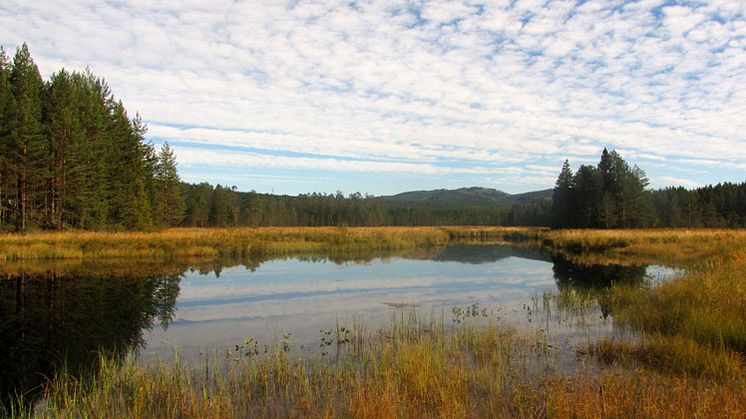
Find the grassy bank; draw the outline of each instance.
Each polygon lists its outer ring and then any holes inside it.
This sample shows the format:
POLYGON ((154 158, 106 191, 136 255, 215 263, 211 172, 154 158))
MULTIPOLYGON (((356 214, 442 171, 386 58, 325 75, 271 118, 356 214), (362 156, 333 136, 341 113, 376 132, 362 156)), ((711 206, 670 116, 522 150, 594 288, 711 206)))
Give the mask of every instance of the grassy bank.
POLYGON ((537 236, 543 247, 550 251, 574 255, 576 260, 584 260, 601 263, 666 263, 683 266, 690 269, 699 270, 729 262, 736 262, 746 254, 746 229, 650 229, 648 230, 542 230, 537 232, 537 236))
POLYGON ((676 280, 657 285, 640 288, 613 287, 611 297, 615 324, 643 332, 636 342, 607 339, 594 345, 590 351, 606 362, 645 366, 665 373, 695 376, 708 376, 718 380, 743 375, 746 350, 746 230, 660 230, 586 231, 568 230, 545 232, 542 238, 543 245, 550 249, 574 256, 576 260, 589 262, 644 263, 664 263, 685 267, 686 274, 676 280))
POLYGON ((121 362, 101 357, 98 371, 86 381, 63 375, 52 382, 42 403, 33 408, 14 407, 13 416, 25 417, 381 417, 678 417, 738 417, 746 413, 742 377, 720 380, 661 374, 644 369, 633 370, 612 368, 599 372, 582 366, 570 373, 555 370, 556 357, 541 336, 526 336, 495 324, 478 326, 464 325, 449 333, 438 322, 422 323, 412 315, 368 334, 358 329, 349 334, 342 331, 333 336, 337 350, 347 354, 337 359, 330 354, 309 360, 295 354, 290 338, 280 341, 266 354, 248 342, 221 360, 187 368, 176 363, 142 368, 131 358, 121 362))
POLYGON ((534 230, 487 227, 387 227, 373 228, 323 227, 315 228, 299 227, 289 228, 173 229, 156 232, 38 232, 21 235, 15 234, 0 235, 0 261, 81 259, 142 258, 160 259, 194 257, 203 258, 273 256, 314 253, 322 253, 328 255, 366 251, 382 251, 442 245, 454 240, 503 240, 528 233, 534 230))
POLYGON ((412 315, 368 333, 360 328, 333 336, 331 346, 346 354, 337 360, 332 354, 308 360, 281 341, 268 353, 254 352, 250 343, 216 363, 198 366, 172 364, 150 367, 103 357, 93 377, 81 380, 64 375, 51 380, 42 403, 33 408, 14 406, 14 416, 71 417, 630 417, 746 417, 746 230, 640 230, 598 231, 479 228, 289 229, 175 230, 158 233, 76 233, 6 236, 0 242, 6 259, 18 264, 25 256, 30 262, 45 252, 17 254, 18 243, 53 250, 58 242, 81 253, 52 256, 95 260, 136 255, 140 245, 159 258, 187 254, 187 248, 205 249, 205 258, 231 254, 299 254, 306 250, 330 253, 359 250, 429 247, 460 240, 521 240, 524 245, 539 246, 584 263, 663 263, 685 268, 686 274, 672 281, 635 288, 614 285, 604 297, 610 303, 615 325, 637 331, 634 340, 608 339, 589 343, 576 370, 559 369, 551 344, 541 337, 498 324, 457 326, 453 331, 438 322, 423 322, 412 315), (110 251, 89 252, 96 247, 110 251))

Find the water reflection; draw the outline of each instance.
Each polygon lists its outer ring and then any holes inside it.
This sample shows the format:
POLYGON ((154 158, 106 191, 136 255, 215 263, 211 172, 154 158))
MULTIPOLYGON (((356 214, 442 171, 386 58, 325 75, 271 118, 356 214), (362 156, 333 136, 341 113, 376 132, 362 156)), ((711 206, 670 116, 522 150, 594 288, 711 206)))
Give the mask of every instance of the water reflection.
POLYGON ((54 377, 57 371, 64 366, 69 373, 78 376, 94 367, 98 351, 104 351, 116 355, 144 345, 143 331, 152 329, 156 321, 165 329, 174 317, 181 273, 164 274, 160 272, 155 276, 76 275, 47 272, 31 274, 3 274, 0 278, 0 385, 0 398, 10 394, 36 392, 47 377, 54 377))
POLYGON ((551 255, 552 268, 558 291, 556 295, 559 308, 564 309, 571 309, 578 308, 578 306, 597 305, 603 318, 608 318, 612 311, 610 296, 610 290, 613 285, 640 286, 650 281, 652 277, 649 267, 645 265, 592 264, 576 263, 560 254, 551 255))
MULTIPOLYGON (((226 348, 250 336, 265 341, 291 330, 296 344, 318 341, 318 330, 352 319, 364 319, 373 327, 394 310, 413 305, 426 315, 441 313, 448 317, 454 306, 476 303, 486 307, 518 308, 539 293, 569 290, 589 290, 601 293, 615 283, 640 284, 646 281, 646 266, 578 265, 558 255, 550 256, 532 248, 485 245, 459 245, 436 249, 420 249, 394 254, 337 255, 331 259, 320 255, 271 260, 171 261, 167 263, 143 262, 117 266, 85 263, 73 266, 17 266, 0 276, 0 397, 9 393, 31 391, 64 365, 75 376, 93 367, 99 350, 117 354, 139 347, 142 359, 166 359, 179 347, 185 359, 207 348, 226 348)), ((602 302, 604 314, 609 312, 602 302)))
POLYGON ((587 265, 573 262, 562 255, 557 254, 551 256, 552 265, 552 270, 557 283, 557 287, 561 289, 565 287, 601 290, 610 288, 613 284, 636 285, 642 285, 647 279, 647 265, 635 265, 629 266, 613 264, 604 265, 600 264, 587 265))

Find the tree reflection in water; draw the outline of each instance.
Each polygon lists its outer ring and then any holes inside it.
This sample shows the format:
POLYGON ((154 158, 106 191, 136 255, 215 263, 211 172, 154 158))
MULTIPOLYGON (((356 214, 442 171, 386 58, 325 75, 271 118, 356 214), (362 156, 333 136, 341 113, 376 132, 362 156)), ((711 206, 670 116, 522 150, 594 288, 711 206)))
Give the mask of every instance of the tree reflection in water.
MULTIPOLYGON (((552 268, 557 285, 561 305, 564 297, 572 296, 577 300, 578 295, 583 296, 588 300, 592 300, 600 306, 602 314, 605 318, 611 314, 610 292, 612 285, 639 286, 645 284, 648 279, 646 265, 634 265, 628 266, 616 264, 586 264, 574 262, 560 254, 555 254, 550 257, 553 264, 552 268)), ((572 298, 564 298, 565 306, 574 304, 567 301, 572 298)))
POLYGON ((0 284, 0 397, 5 399, 16 394, 37 394, 45 380, 53 377, 63 368, 74 377, 91 372, 100 351, 119 358, 130 350, 143 345, 142 331, 151 329, 157 320, 165 329, 174 317, 176 300, 182 275, 180 271, 168 273, 120 275, 115 274, 82 275, 78 274, 59 274, 54 272, 2 274, 0 284))
MULTIPOLYGON (((77 377, 94 371, 100 351, 117 358, 144 345, 143 332, 152 329, 158 322, 165 330, 174 318, 177 298, 180 291, 180 282, 185 272, 212 273, 218 278, 223 267, 242 265, 253 273, 264 260, 260 259, 245 260, 223 259, 197 262, 189 261, 152 262, 140 261, 123 266, 121 261, 109 266, 87 262, 74 266, 45 266, 40 262, 31 266, 5 267, 5 273, 0 274, 0 398, 6 400, 15 394, 37 394, 45 380, 52 378, 63 368, 70 374, 77 377)), ((402 252, 380 252, 340 254, 334 256, 309 254, 295 257, 310 262, 331 260, 336 263, 364 263, 381 258, 394 257, 441 262, 455 262, 473 265, 494 262, 513 257, 553 263, 552 269, 560 294, 587 296, 600 304, 604 315, 609 314, 608 291, 612 284, 641 285, 646 279, 646 266, 596 265, 577 264, 559 255, 550 256, 538 249, 507 246, 456 245, 444 248, 418 249, 402 252)))

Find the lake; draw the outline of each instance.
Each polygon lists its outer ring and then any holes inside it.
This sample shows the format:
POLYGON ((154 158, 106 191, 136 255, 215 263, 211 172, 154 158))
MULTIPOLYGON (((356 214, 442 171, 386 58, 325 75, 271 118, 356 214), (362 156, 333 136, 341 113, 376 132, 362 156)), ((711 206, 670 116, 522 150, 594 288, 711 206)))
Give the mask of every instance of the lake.
POLYGON ((279 341, 285 333, 296 349, 316 357, 325 332, 339 325, 364 325, 374 330, 389 318, 415 312, 424 319, 433 319, 450 325, 463 320, 464 309, 476 308, 483 320, 538 328, 559 337, 613 332, 613 326, 603 305, 596 304, 582 313, 592 320, 589 327, 578 328, 578 322, 556 321, 546 313, 539 319, 536 308, 546 309, 547 296, 571 293, 585 294, 601 292, 613 283, 643 284, 676 276, 677 270, 656 266, 576 265, 560 255, 549 255, 534 249, 496 245, 453 245, 443 248, 338 259, 299 257, 261 261, 208 263, 172 262, 160 264, 140 262, 114 267, 94 265, 63 273, 51 269, 45 272, 5 274, 0 283, 0 350, 1 392, 30 389, 55 372, 66 358, 68 371, 77 373, 91 367, 99 350, 121 352, 137 349, 142 363, 171 360, 177 350, 184 362, 193 362, 206 352, 219 354, 251 337, 263 345, 279 341))

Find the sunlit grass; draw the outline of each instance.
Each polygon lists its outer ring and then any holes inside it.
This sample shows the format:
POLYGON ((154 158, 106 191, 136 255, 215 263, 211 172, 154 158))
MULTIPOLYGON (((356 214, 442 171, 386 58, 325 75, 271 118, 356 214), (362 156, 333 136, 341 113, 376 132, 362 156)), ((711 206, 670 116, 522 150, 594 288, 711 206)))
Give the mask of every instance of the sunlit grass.
POLYGON ((250 417, 545 417, 738 417, 746 412, 743 377, 739 375, 717 377, 660 373, 640 368, 632 370, 614 367, 598 372, 581 367, 573 371, 558 371, 552 368, 554 355, 533 337, 493 323, 478 326, 467 324, 448 331, 439 321, 423 322, 415 316, 404 315, 370 334, 358 329, 353 339, 341 339, 338 328, 332 347, 347 354, 338 358, 330 353, 312 358, 302 356, 283 341, 274 345, 267 353, 242 349, 228 354, 224 358, 189 366, 175 362, 144 367, 131 356, 120 361, 102 355, 96 373, 81 379, 63 374, 50 382, 41 402, 34 407, 20 402, 12 408, 17 417, 197 417, 201 418, 250 417))
POLYGON ((306 252, 347 252, 371 250, 383 250, 438 246, 456 240, 500 240, 533 231, 529 229, 480 227, 378 227, 374 228, 352 227, 326 227, 310 228, 294 227, 290 228, 212 228, 208 229, 184 228, 153 232, 94 232, 82 231, 60 232, 35 232, 21 235, 17 234, 0 235, 0 260, 7 261, 39 259, 74 259, 139 258, 210 257, 224 256, 243 257, 249 256, 299 254, 306 252))
POLYGON ((51 380, 36 408, 23 403, 15 404, 13 415, 51 417, 560 417, 746 417, 746 230, 619 230, 611 231, 478 228, 447 227, 443 228, 347 228, 179 229, 153 233, 43 233, 0 237, 0 255, 9 263, 41 263, 41 259, 97 261, 130 256, 168 258, 179 256, 208 260, 229 256, 312 254, 328 255, 391 249, 418 249, 460 240, 520 240, 524 245, 539 246, 588 263, 657 263, 684 268, 685 274, 671 281, 639 287, 615 286, 602 292, 565 289, 539 298, 566 312, 591 312, 599 302, 610 311, 615 325, 635 333, 590 343, 583 352, 600 361, 600 365, 569 370, 557 369, 544 337, 494 324, 458 325, 452 332, 439 321, 424 324, 415 316, 404 316, 368 335, 360 326, 339 346, 339 324, 329 339, 329 352, 312 360, 278 346, 266 354, 232 356, 210 367, 172 363, 152 367, 103 357, 95 376, 81 379, 63 375, 51 380))
POLYGON ((720 380, 744 375, 744 358, 746 354, 746 230, 659 230, 585 231, 574 230, 547 232, 544 240, 545 246, 574 255, 575 260, 597 262, 604 259, 616 262, 637 263, 661 262, 686 268, 686 274, 672 281, 641 287, 615 286, 608 297, 616 325, 630 328, 642 333, 636 341, 603 341, 591 346, 591 351, 606 362, 636 363, 669 374, 682 374, 692 376, 709 376, 720 380), (588 253, 592 249, 597 253, 588 253))
POLYGON ((567 253, 573 253, 581 258, 588 257, 588 261, 614 263, 628 261, 639 262, 655 262, 686 263, 692 267, 710 266, 727 261, 731 261, 743 255, 746 250, 746 229, 650 229, 648 230, 563 230, 541 231, 540 236, 543 244, 546 248, 567 253))

